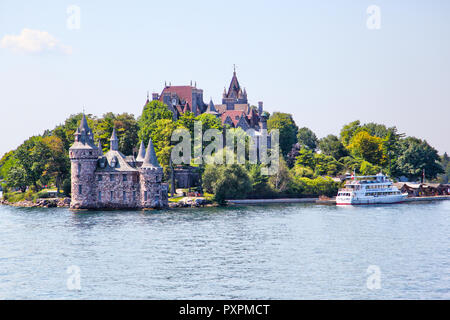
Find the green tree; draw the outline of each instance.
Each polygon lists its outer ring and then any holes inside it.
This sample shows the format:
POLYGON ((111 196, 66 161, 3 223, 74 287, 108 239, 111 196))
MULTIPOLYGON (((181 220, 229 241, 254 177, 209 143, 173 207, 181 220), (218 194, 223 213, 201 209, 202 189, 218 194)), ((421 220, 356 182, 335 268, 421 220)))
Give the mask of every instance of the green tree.
POLYGON ((268 176, 266 175, 262 175, 261 168, 261 166, 257 164, 250 164, 247 169, 252 185, 252 195, 256 197, 260 197, 269 195, 271 192, 270 188, 268 185, 268 176))
POLYGON ((298 142, 301 146, 309 149, 313 151, 315 151, 316 150, 318 145, 318 141, 317 137, 313 131, 306 127, 305 127, 298 129, 298 133, 297 136, 298 142))
POLYGON ((299 154, 296 159, 295 165, 298 166, 309 168, 312 170, 316 169, 315 168, 315 160, 314 153, 309 149, 304 148, 300 149, 299 154))
POLYGON ((189 111, 188 111, 183 114, 182 114, 180 118, 178 119, 177 124, 179 128, 184 128, 188 130, 193 138, 194 130, 194 126, 196 119, 195 114, 189 111))
POLYGON ((357 130, 361 127, 359 119, 348 124, 343 127, 340 133, 340 139, 342 143, 344 146, 348 146, 356 130, 357 130))
POLYGON ((18 165, 10 169, 6 177, 6 183, 9 187, 18 188, 22 191, 20 192, 25 192, 29 182, 26 170, 22 167, 22 166, 18 165))
MULTIPOLYGON (((152 132, 151 137, 154 144, 156 154, 160 165, 167 169, 170 161, 171 151, 173 147, 171 143, 171 139, 173 131, 178 127, 171 119, 161 119, 154 122, 154 129, 152 132)), ((148 143, 148 137, 146 140, 144 137, 144 143, 148 143)))
POLYGON ((17 161, 14 157, 14 151, 10 151, 3 155, 3 156, 0 160, 0 179, 5 179, 9 171, 14 165, 17 161))
POLYGON ((270 117, 267 123, 268 128, 269 132, 275 129, 279 129, 279 141, 281 152, 284 157, 288 154, 292 147, 297 141, 298 128, 291 114, 278 112, 274 112, 270 117))
POLYGON ((441 159, 440 163, 442 168, 443 168, 444 172, 440 177, 440 182, 445 184, 449 183, 450 177, 450 158, 446 152, 445 152, 441 159))
POLYGON ((139 128, 137 122, 132 114, 125 113, 117 115, 111 112, 108 112, 99 119, 94 122, 93 131, 96 138, 101 141, 103 150, 105 152, 109 150, 110 142, 110 138, 115 127, 119 143, 119 150, 126 155, 132 155, 139 142, 138 132, 139 128))
POLYGON ((381 170, 381 167, 376 165, 374 165, 367 161, 362 161, 359 170, 360 174, 365 175, 374 175, 378 174, 381 170))
POLYGON ((251 180, 247 173, 244 166, 236 164, 231 165, 225 165, 215 166, 207 165, 203 174, 202 178, 204 190, 209 191, 213 191, 215 201, 220 204, 225 204, 227 199, 245 198, 248 193, 252 191, 251 189, 252 185, 251 180))
POLYGON ((202 122, 202 133, 209 129, 217 129, 221 131, 222 131, 223 127, 220 119, 215 116, 211 114, 205 113, 196 116, 194 121, 198 121, 202 122))
POLYGON ((322 175, 331 176, 335 176, 342 170, 343 166, 343 165, 332 157, 324 154, 315 154, 314 157, 314 161, 315 165, 314 172, 316 176, 324 176, 322 175))
POLYGON ((276 174, 270 176, 268 180, 270 187, 274 190, 279 193, 288 193, 292 191, 292 180, 293 178, 291 173, 283 157, 280 157, 279 164, 279 168, 276 174))
POLYGON ((67 178, 70 174, 70 162, 67 151, 64 148, 64 144, 62 140, 58 137, 53 136, 43 137, 42 141, 47 147, 49 151, 48 154, 48 158, 45 159, 46 163, 44 168, 43 177, 47 176, 49 178, 48 181, 54 181, 57 191, 59 192, 62 185, 63 180, 67 178))
POLYGON ((332 157, 338 160, 343 157, 348 156, 348 152, 345 148, 344 146, 338 138, 334 135, 331 135, 331 134, 319 140, 319 148, 322 152, 324 154, 332 157))
POLYGON ((424 140, 413 137, 408 137, 401 140, 399 144, 399 155, 393 166, 393 174, 398 177, 401 176, 405 176, 412 180, 422 177, 423 171, 424 169, 426 178, 431 180, 436 178, 438 174, 444 173, 444 170, 439 162, 440 160, 437 150, 432 147, 424 140))
POLYGON ((138 135, 140 140, 145 141, 151 136, 151 134, 155 128, 155 122, 158 120, 164 119, 173 120, 173 115, 172 113, 165 104, 157 100, 153 100, 144 106, 143 111, 141 115, 138 119, 138 124, 139 130, 138 135))
POLYGON ((43 175, 47 162, 47 160, 50 156, 50 150, 46 144, 41 140, 44 139, 40 136, 35 136, 30 138, 17 148, 14 155, 17 160, 17 165, 19 165, 25 170, 26 174, 26 180, 28 186, 33 185, 37 192, 40 184, 45 184, 47 181, 43 175))
POLYGON ((368 132, 364 131, 360 131, 355 135, 352 138, 347 148, 349 149, 351 153, 354 157, 363 159, 375 165, 383 166, 386 162, 386 156, 384 146, 384 142, 382 138, 371 136, 368 132))

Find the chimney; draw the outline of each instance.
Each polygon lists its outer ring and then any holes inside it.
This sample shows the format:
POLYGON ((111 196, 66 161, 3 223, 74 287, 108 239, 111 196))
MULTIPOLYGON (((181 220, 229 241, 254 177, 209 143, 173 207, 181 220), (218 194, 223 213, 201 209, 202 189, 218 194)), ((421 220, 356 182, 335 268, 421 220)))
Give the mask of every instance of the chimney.
POLYGON ((157 93, 152 93, 152 100, 159 100, 159 94, 157 93))
POLYGON ((259 115, 262 115, 263 111, 263 103, 264 102, 260 101, 258 103, 258 111, 259 115))

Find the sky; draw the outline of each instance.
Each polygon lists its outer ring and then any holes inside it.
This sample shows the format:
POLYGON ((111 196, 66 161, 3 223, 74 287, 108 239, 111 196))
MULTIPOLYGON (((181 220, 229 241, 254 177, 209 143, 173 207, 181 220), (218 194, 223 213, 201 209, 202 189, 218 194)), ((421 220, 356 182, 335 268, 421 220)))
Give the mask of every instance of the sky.
POLYGON ((343 125, 352 121, 375 122, 397 127, 400 133, 425 139, 441 153, 450 151, 450 1, 379 0, 265 1, 195 1, 41 1, 0 0, 0 155, 16 147, 29 137, 55 127, 71 115, 82 111, 99 116, 107 112, 141 114, 148 91, 161 93, 165 81, 174 85, 188 85, 192 79, 203 90, 205 102, 221 103, 223 88, 229 85, 235 63, 239 83, 246 88, 251 105, 263 100, 265 110, 291 113, 298 126, 311 128, 319 138, 331 134, 338 134, 343 125), (377 11, 367 10, 375 4, 377 11))

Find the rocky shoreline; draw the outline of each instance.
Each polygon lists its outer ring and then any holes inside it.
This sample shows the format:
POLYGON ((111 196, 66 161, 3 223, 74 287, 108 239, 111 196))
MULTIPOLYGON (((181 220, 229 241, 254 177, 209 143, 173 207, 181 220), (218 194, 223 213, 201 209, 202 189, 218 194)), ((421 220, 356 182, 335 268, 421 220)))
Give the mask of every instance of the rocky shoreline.
POLYGON ((70 205, 70 198, 49 198, 47 199, 37 199, 35 202, 26 200, 16 202, 12 203, 6 200, 0 200, 0 204, 12 206, 17 207, 27 207, 31 208, 40 207, 50 208, 59 207, 64 208, 62 207, 68 208, 70 205))
MULTIPOLYGON (((57 198, 37 199, 35 202, 26 200, 15 202, 10 202, 6 200, 0 200, 0 204, 12 206, 16 207, 35 208, 39 207, 46 208, 57 208, 55 207, 64 208, 69 208, 71 199, 67 197, 65 198, 57 198)), ((186 197, 177 202, 169 202, 169 208, 187 208, 192 207, 192 208, 217 206, 210 201, 203 198, 192 198, 186 197)))

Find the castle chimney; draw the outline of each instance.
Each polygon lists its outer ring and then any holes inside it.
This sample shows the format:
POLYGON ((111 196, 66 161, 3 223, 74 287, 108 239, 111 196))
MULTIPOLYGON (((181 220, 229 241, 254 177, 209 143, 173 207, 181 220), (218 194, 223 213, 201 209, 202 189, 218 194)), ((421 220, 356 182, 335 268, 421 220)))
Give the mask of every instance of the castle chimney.
POLYGON ((263 103, 264 102, 260 101, 258 103, 258 112, 260 116, 262 115, 263 111, 263 103))
POLYGON ((159 94, 157 93, 152 93, 152 100, 159 100, 159 94))

